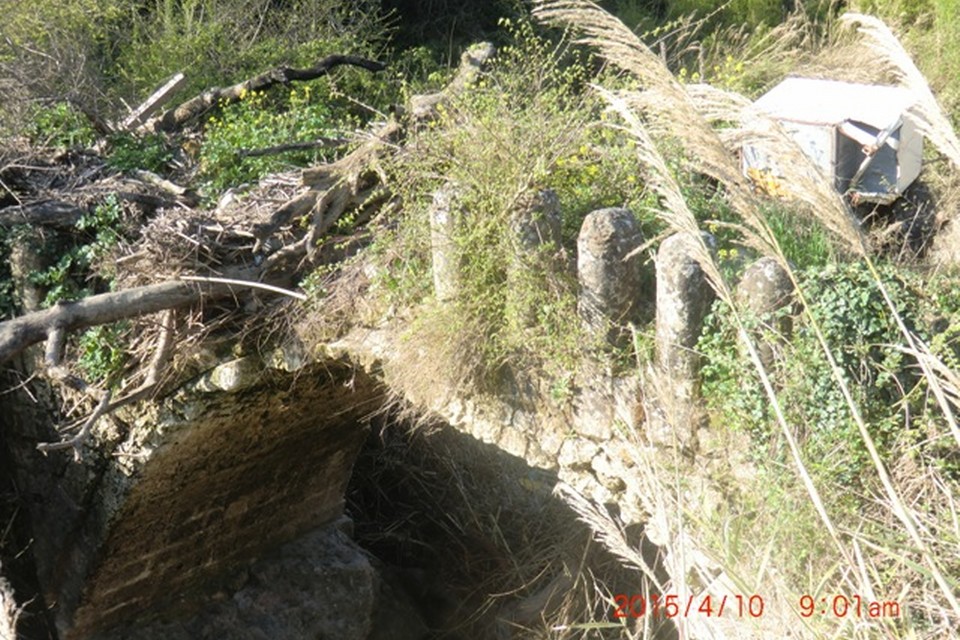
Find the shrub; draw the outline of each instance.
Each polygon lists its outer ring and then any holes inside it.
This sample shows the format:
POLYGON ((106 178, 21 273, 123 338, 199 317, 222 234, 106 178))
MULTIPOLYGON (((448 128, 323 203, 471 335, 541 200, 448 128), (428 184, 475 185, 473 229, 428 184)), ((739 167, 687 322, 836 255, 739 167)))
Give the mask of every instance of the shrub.
POLYGON ((373 56, 384 44, 386 26, 375 2, 346 3, 341 0, 293 0, 281 3, 265 0, 238 3, 227 0, 154 0, 143 7, 133 10, 127 16, 129 26, 126 38, 117 44, 118 52, 112 78, 122 95, 143 95, 177 72, 184 71, 189 79, 183 94, 192 95, 208 87, 228 84, 278 65, 309 66, 325 55, 339 53, 373 56))
POLYGON ((141 169, 157 172, 164 170, 173 158, 174 154, 168 143, 161 134, 136 135, 128 133, 117 133, 110 137, 110 148, 107 163, 116 168, 127 171, 141 169))
MULTIPOLYGON (((120 239, 120 227, 123 213, 122 206, 115 195, 111 195, 78 221, 76 228, 80 232, 78 241, 65 250, 51 247, 50 250, 56 250, 59 256, 55 264, 44 271, 34 275, 33 279, 34 283, 47 289, 44 305, 50 306, 61 300, 69 300, 81 298, 94 292, 90 274, 93 267, 101 267, 100 262, 120 239)), ((109 276, 111 267, 107 265, 100 273, 109 276)))
MULTIPOLYGON (((829 483, 853 487, 872 472, 861 438, 815 334, 812 322, 821 330, 883 455, 890 455, 906 415, 921 415, 920 407, 910 407, 917 394, 910 393, 921 381, 913 364, 901 349, 902 337, 876 283, 864 265, 853 263, 811 268, 798 273, 804 294, 811 305, 812 321, 798 315, 792 337, 781 353, 782 363, 772 374, 789 423, 799 431, 807 462, 829 483)), ((720 429, 725 427, 748 431, 754 437, 757 461, 771 460, 771 447, 778 452, 780 436, 774 424, 769 403, 751 364, 742 353, 729 317, 729 309, 718 303, 711 313, 699 347, 705 356, 704 393, 720 429)), ((900 315, 911 326, 921 323, 924 306, 932 303, 918 298, 919 282, 892 266, 882 268, 883 283, 895 301, 900 315)))
POLYGON ((78 355, 77 364, 87 381, 94 384, 99 384, 120 371, 126 359, 126 352, 124 347, 129 339, 130 322, 122 322, 110 325, 102 325, 86 330, 79 338, 77 342, 78 355))

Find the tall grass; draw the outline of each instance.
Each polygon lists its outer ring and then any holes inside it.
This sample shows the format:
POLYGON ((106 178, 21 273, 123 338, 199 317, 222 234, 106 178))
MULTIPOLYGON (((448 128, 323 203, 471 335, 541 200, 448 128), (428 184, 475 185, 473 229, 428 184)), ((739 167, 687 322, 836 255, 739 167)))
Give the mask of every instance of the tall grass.
MULTIPOLYGON (((691 589, 690 575, 718 575, 703 558, 713 558, 733 589, 751 586, 775 593, 782 601, 772 604, 777 621, 790 627, 797 637, 935 637, 960 624, 956 576, 950 576, 960 560, 957 532, 955 481, 929 470, 922 477, 890 472, 897 464, 876 442, 854 391, 835 353, 857 345, 830 344, 797 273, 791 269, 764 214, 744 183, 729 151, 745 141, 790 150, 791 144, 775 124, 743 110, 744 101, 709 88, 680 86, 657 57, 625 27, 594 4, 583 0, 536 0, 535 16, 547 23, 566 26, 584 35, 581 40, 635 78, 644 92, 618 92, 596 87, 619 118, 621 130, 637 141, 639 163, 661 196, 660 217, 674 230, 700 236, 696 223, 659 150, 668 138, 678 139, 693 167, 723 183, 726 196, 742 218, 741 233, 779 261, 794 282, 802 319, 811 328, 873 472, 874 497, 856 497, 863 513, 842 509, 829 493, 838 490, 818 476, 797 437, 802 425, 791 424, 782 404, 783 394, 760 358, 738 302, 711 253, 701 244, 697 257, 723 303, 729 306, 737 335, 763 389, 781 435, 788 446, 793 473, 803 493, 797 494, 781 476, 782 493, 778 500, 752 503, 753 512, 737 523, 753 536, 752 546, 766 550, 758 557, 733 557, 717 545, 716 518, 699 515, 702 506, 681 490, 676 471, 652 458, 637 463, 649 471, 641 495, 670 497, 667 505, 650 500, 650 510, 666 522, 667 535, 661 537, 670 557, 686 560, 673 563, 671 592, 691 589), (899 598, 919 613, 900 620, 851 620, 835 616, 800 617, 798 594, 855 593, 867 599, 899 598), (763 540, 768 524, 779 521, 779 527, 810 532, 798 515, 783 510, 802 494, 807 502, 798 509, 815 512, 830 544, 799 546, 786 553, 775 551, 776 535, 763 540), (879 529, 868 514, 875 505, 893 515, 879 529), (807 559, 798 570, 774 563, 790 553, 807 559), (916 501, 918 483, 935 501, 916 501), (933 503, 948 508, 942 519, 930 514, 933 503), (710 120, 724 124, 719 134, 710 124, 710 120)), ((795 149, 784 181, 812 214, 854 256, 865 262, 901 336, 901 348, 913 358, 934 399, 922 419, 936 427, 938 437, 957 434, 953 413, 957 376, 906 324, 879 274, 876 261, 854 217, 829 184, 795 149)), ((943 143, 943 152, 953 159, 955 137, 922 77, 892 33, 875 19, 851 15, 894 71, 920 99, 919 121, 943 143)), ((745 622, 696 619, 677 622, 695 637, 770 637, 771 629, 745 622)), ((633 564, 635 560, 612 536, 610 527, 572 501, 614 552, 633 564)), ((755 478, 740 490, 774 493, 755 478)), ((735 513, 746 506, 742 497, 717 512, 735 513)), ((712 434, 722 441, 728 434, 712 434)))

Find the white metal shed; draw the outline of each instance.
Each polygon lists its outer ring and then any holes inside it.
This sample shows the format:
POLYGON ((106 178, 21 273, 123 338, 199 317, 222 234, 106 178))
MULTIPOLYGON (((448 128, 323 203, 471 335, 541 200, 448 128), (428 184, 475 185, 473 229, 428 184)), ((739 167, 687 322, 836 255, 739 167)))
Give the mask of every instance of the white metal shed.
MULTIPOLYGON (((833 179, 838 190, 862 201, 889 203, 901 195, 920 173, 922 156, 922 137, 906 113, 916 103, 911 93, 904 88, 805 78, 788 78, 757 100, 752 107, 780 122, 825 175, 833 179)), ((752 168, 779 174, 776 155, 754 147, 744 146, 742 156, 744 172, 752 168)))

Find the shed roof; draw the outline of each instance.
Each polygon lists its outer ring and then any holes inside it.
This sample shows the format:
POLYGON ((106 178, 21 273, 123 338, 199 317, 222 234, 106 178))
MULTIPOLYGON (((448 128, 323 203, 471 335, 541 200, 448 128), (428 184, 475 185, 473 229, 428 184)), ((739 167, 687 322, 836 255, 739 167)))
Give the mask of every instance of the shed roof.
POLYGON ((777 119, 812 124, 837 125, 849 120, 861 122, 882 129, 893 123, 916 102, 913 95, 904 88, 889 86, 860 84, 829 80, 791 77, 786 79, 753 103, 755 107, 777 119))

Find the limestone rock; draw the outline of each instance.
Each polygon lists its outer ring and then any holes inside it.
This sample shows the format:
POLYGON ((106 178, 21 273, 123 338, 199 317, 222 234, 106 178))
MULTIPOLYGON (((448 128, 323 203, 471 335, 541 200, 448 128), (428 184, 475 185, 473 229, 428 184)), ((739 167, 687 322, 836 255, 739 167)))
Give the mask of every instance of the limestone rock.
POLYGON ((626 261, 626 256, 643 244, 643 237, 635 218, 629 210, 620 208, 611 208, 593 211, 585 219, 579 233, 577 265, 580 293, 578 305, 581 318, 588 330, 603 333, 611 343, 621 343, 626 337, 625 325, 635 319, 641 295, 641 259, 638 254, 626 261))
POLYGON ((579 469, 589 469, 593 458, 599 453, 599 447, 591 441, 580 438, 571 438, 564 442, 559 452, 558 462, 562 468, 579 469))
POLYGON ((547 189, 530 194, 519 201, 510 218, 510 229, 521 258, 542 246, 550 244, 559 246, 561 239, 561 214, 559 198, 555 191, 547 189))
POLYGON ((507 307, 511 318, 519 325, 530 326, 536 323, 536 310, 530 303, 531 298, 524 284, 531 281, 522 279, 528 272, 541 273, 550 269, 550 254, 560 247, 561 237, 561 215, 559 198, 553 190, 541 190, 521 198, 511 215, 509 221, 510 236, 512 241, 512 257, 507 270, 507 307))
POLYGON ((248 356, 229 361, 218 366, 208 373, 201 383, 200 388, 211 391, 222 391, 230 393, 235 393, 254 386, 258 381, 263 371, 262 362, 257 358, 248 356))
POLYGON ((336 638, 346 640, 366 640, 372 636, 375 617, 382 608, 391 610, 391 634, 374 636, 396 640, 416 640, 425 632, 425 627, 410 605, 391 592, 390 587, 382 583, 366 554, 334 525, 313 532, 270 553, 236 576, 235 582, 208 596, 201 596, 199 613, 179 620, 144 622, 100 636, 100 640, 187 640, 206 637, 230 638, 237 640, 303 640, 317 638, 336 638))

